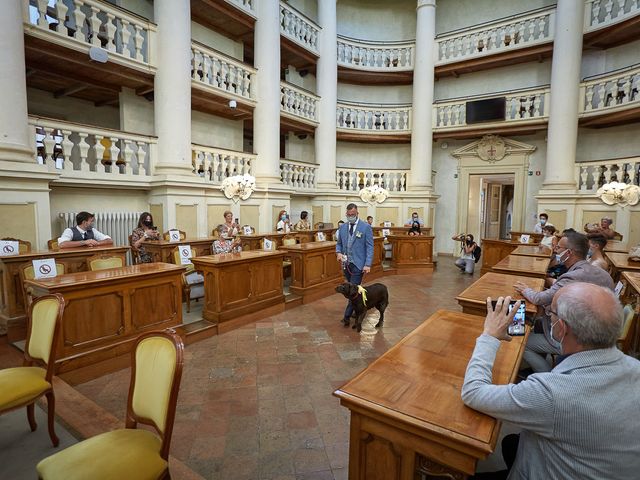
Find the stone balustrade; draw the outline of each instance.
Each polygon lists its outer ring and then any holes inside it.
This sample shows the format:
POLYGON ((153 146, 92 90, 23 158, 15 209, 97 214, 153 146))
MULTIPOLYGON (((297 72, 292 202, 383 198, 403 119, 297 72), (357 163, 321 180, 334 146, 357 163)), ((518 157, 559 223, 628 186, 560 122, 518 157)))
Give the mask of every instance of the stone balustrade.
POLYGON ((318 55, 318 38, 320 27, 314 22, 293 7, 283 1, 280 1, 280 27, 282 35, 305 48, 318 55))
POLYGON ((372 71, 412 71, 414 63, 415 42, 378 42, 353 39, 339 35, 338 39, 337 50, 338 66, 359 70, 372 71))
POLYGON ((193 144, 192 147, 192 155, 193 173, 209 182, 216 183, 221 183, 225 178, 236 175, 252 174, 252 165, 257 157, 253 154, 193 144))
POLYGON ((640 63, 626 68, 593 77, 581 83, 580 92, 580 112, 581 116, 590 116, 590 113, 600 114, 613 109, 625 108, 640 105, 640 63))
POLYGON ((35 26, 37 31, 51 35, 58 35, 61 42, 79 42, 87 46, 103 48, 111 55, 138 62, 153 65, 154 61, 150 58, 151 46, 156 30, 155 24, 149 22, 118 7, 101 0, 24 0, 25 24, 35 26))
POLYGON ((411 130, 411 105, 378 105, 340 101, 337 105, 336 120, 336 126, 338 130, 345 131, 358 131, 362 133, 380 134, 381 133, 409 133, 411 130))
POLYGON ((391 192, 399 192, 407 190, 407 185, 409 170, 375 169, 351 168, 346 168, 338 167, 336 170, 336 185, 340 190, 356 192, 365 187, 371 186, 375 184, 391 192))
POLYGON ((575 179, 580 193, 594 193, 601 186, 612 181, 636 185, 640 186, 640 157, 626 158, 592 162, 579 162, 575 164, 575 179))
POLYGON ((437 56, 436 65, 451 63, 532 46, 554 41, 555 6, 551 6, 525 13, 511 16, 501 20, 489 22, 476 26, 462 29, 436 37, 437 49, 437 56))
POLYGON ((320 97, 308 91, 287 82, 282 81, 280 85, 280 98, 281 112, 302 120, 308 123, 317 124, 318 120, 317 115, 317 104, 320 97))
POLYGON ((608 27, 609 26, 626 20, 632 17, 640 14, 640 2, 637 0, 586 0, 584 29, 585 33, 595 30, 608 27))
POLYGON ((260 0, 225 0, 226 2, 231 4, 243 10, 252 14, 255 14, 256 2, 260 0))
POLYGON ((191 50, 192 58, 191 78, 197 82, 205 84, 232 96, 236 96, 253 101, 255 97, 256 70, 241 62, 196 42, 192 42, 191 50))
POLYGON ((148 181, 153 169, 152 152, 157 138, 107 129, 103 129, 59 120, 30 116, 29 123, 35 144, 34 155, 38 163, 48 165, 50 170, 58 170, 63 178, 73 178, 102 179, 115 178, 119 180, 124 176, 136 177, 148 181))
POLYGON ((314 190, 316 187, 316 173, 318 165, 286 159, 280 159, 280 173, 282 183, 297 190, 314 190))

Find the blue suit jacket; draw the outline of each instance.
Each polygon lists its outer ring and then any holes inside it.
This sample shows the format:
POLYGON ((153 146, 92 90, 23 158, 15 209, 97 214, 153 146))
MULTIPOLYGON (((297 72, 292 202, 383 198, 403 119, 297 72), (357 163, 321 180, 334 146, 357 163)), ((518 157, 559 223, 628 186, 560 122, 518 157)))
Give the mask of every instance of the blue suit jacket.
MULTIPOLYGON (((372 227, 365 221, 359 220, 355 228, 354 237, 352 247, 351 258, 348 259, 349 262, 354 264, 358 269, 362 270, 364 266, 372 266, 374 247, 372 227)), ((339 238, 336 245, 336 253, 347 253, 347 249, 349 238, 349 224, 345 223, 338 229, 338 234, 339 238)))

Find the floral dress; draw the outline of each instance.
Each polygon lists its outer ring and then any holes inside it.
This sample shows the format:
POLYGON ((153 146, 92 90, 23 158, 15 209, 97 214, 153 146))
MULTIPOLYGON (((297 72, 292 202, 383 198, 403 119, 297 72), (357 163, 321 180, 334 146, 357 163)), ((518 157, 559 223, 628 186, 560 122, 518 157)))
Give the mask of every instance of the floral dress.
MULTIPOLYGON (((151 255, 146 250, 143 241, 137 249, 140 264, 141 263, 152 263, 153 259, 151 255)), ((137 250, 132 246, 138 241, 145 236, 145 232, 143 228, 139 227, 134 230, 131 235, 131 245, 134 250, 137 250)), ((149 231, 147 234, 147 238, 151 240, 159 240, 159 233, 154 231, 149 231)))

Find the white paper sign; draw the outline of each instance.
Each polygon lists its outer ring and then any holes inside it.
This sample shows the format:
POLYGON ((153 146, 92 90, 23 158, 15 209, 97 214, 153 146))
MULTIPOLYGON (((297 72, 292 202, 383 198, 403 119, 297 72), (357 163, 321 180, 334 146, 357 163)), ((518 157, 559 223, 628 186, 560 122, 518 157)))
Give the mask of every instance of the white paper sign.
POLYGON ((169 241, 173 243, 174 242, 179 242, 180 240, 180 234, 179 230, 169 230, 169 241))
POLYGON ((250 235, 252 234, 252 230, 251 226, 244 226, 243 229, 244 235, 250 235))
POLYGON ((326 240, 325 233, 323 232, 318 232, 317 235, 317 241, 324 241, 326 240))
POLYGON ((190 245, 180 245, 182 246, 178 247, 180 256, 180 260, 182 265, 191 264, 191 257, 192 257, 190 245))
POLYGON ((385 237, 389 235, 390 235, 390 230, 388 229, 383 229, 382 232, 383 237, 385 237))
POLYGON ((47 259, 41 259, 33 260, 32 263, 34 270, 35 279, 52 278, 57 276, 57 271, 55 261, 52 257, 47 259))
POLYGON ((389 227, 393 226, 390 224, 393 222, 388 221, 384 221, 383 223, 383 227, 389 227))
POLYGON ((5 241, 3 239, 0 243, 0 256, 6 256, 15 255, 19 254, 19 242, 15 241, 5 241))
POLYGON ((522 234, 520 237, 520 243, 526 244, 529 243, 530 237, 530 235, 526 234, 522 234))
POLYGON ((266 238, 264 240, 263 249, 266 250, 272 250, 273 242, 270 240, 266 238))
POLYGON ((616 286, 614 290, 615 295, 619 298, 624 286, 622 282, 620 281, 619 281, 616 286))

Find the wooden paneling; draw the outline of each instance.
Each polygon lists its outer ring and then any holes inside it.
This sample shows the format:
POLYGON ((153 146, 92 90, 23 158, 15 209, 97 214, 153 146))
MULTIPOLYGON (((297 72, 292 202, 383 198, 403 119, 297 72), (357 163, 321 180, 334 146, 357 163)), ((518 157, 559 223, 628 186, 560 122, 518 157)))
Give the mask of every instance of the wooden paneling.
POLYGON ((212 235, 212 231, 219 225, 225 222, 224 216, 223 215, 224 211, 231 210, 230 206, 220 205, 207 205, 207 233, 212 235))
POLYGON ((153 262, 175 263, 172 254, 174 248, 180 245, 189 245, 196 252, 196 256, 200 256, 211 255, 212 251, 211 249, 214 238, 212 237, 203 237, 193 238, 187 237, 182 241, 173 243, 166 240, 149 240, 144 243, 147 252, 152 256, 153 262))
POLYGON ((518 245, 509 241, 489 239, 482 239, 481 242, 482 251, 481 262, 482 260, 481 275, 491 271, 492 267, 500 261, 508 256, 518 245))
MULTIPOLYGON (((324 222, 324 207, 321 205, 315 205, 313 206, 312 207, 312 219, 311 219, 314 224, 318 222, 324 222)), ((338 225, 333 225, 336 226, 338 225)))
POLYGON ((515 255, 529 256, 547 258, 551 257, 552 251, 551 249, 543 246, 537 245, 522 244, 517 246, 517 248, 510 254, 515 255))
POLYGON ((260 210, 258 205, 240 205, 240 219, 241 225, 248 225, 252 226, 257 229, 260 219, 260 210))
POLYGON ((163 215, 164 212, 162 204, 150 204, 150 212, 153 218, 156 227, 159 232, 165 232, 164 226, 164 222, 163 215))
POLYGON ((557 210, 546 208, 543 211, 549 215, 549 221, 558 231, 562 232, 567 226, 567 210, 565 209, 561 210, 557 210))
POLYGON ((392 245, 392 255, 391 266, 397 269, 399 273, 412 273, 418 271, 432 271, 436 265, 433 259, 433 236, 419 235, 421 236, 399 235, 390 235, 386 238, 392 245))
POLYGON ((494 272, 526 276, 545 279, 547 270, 551 260, 550 258, 546 258, 529 256, 523 256, 510 254, 505 258, 501 260, 491 268, 494 272))
POLYGON ((188 237, 192 237, 198 234, 197 223, 197 205, 178 205, 176 207, 176 228, 185 232, 188 237))
POLYGON ((346 209, 346 205, 330 205, 330 222, 336 227, 338 227, 338 221, 341 220, 345 221, 344 213, 346 209))

